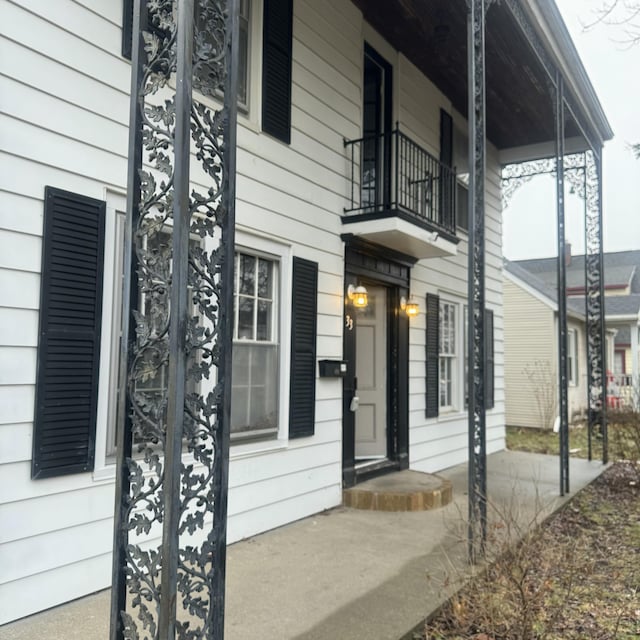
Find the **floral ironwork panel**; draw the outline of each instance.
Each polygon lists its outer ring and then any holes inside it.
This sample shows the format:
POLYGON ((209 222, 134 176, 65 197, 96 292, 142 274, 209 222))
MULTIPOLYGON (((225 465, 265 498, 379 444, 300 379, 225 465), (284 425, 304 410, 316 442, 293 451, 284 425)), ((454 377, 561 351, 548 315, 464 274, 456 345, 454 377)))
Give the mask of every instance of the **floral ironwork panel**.
POLYGON ((223 418, 224 371, 231 356, 224 333, 230 323, 226 301, 232 283, 227 261, 233 259, 232 190, 228 154, 230 107, 223 95, 231 60, 230 0, 194 0, 193 60, 178 70, 178 16, 184 15, 183 0, 140 0, 141 45, 136 59, 137 94, 131 97, 137 116, 137 143, 130 145, 130 162, 138 162, 128 187, 134 194, 130 218, 131 316, 135 325, 128 332, 125 420, 119 427, 120 513, 117 523, 115 554, 121 564, 114 571, 114 603, 112 607, 112 638, 149 639, 171 638, 190 639, 220 637, 224 595, 221 590, 226 529, 226 424, 223 418), (166 478, 172 461, 168 441, 168 408, 171 402, 167 370, 175 355, 169 348, 170 328, 182 332, 184 371, 184 406, 176 410, 182 445, 179 466, 179 495, 167 496, 166 478), (188 276, 186 312, 180 318, 172 307, 172 287, 180 286, 174 276, 173 237, 184 223, 188 225, 188 276), (163 531, 170 499, 178 502, 177 536, 179 540, 177 559, 163 557, 163 531), (168 626, 162 629, 163 573, 173 561, 177 564, 175 613, 170 614, 168 626), (177 144, 177 124, 183 115, 190 121, 190 153, 180 174, 189 184, 179 184, 177 164, 184 161, 177 144), (192 72, 193 93, 180 102, 176 77, 192 72), (187 217, 178 218, 178 188, 189 189, 187 217))

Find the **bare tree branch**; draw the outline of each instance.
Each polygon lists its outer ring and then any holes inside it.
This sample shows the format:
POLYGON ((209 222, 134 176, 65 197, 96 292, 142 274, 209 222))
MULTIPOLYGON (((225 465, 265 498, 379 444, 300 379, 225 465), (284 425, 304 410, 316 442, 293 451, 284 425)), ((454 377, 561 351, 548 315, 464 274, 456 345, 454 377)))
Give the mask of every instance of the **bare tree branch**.
POLYGON ((587 31, 591 30, 597 26, 603 24, 609 27, 615 27, 622 31, 623 39, 616 39, 613 41, 628 47, 640 44, 640 0, 606 0, 600 8, 595 10, 596 18, 591 22, 587 23, 583 23, 583 29, 587 31))

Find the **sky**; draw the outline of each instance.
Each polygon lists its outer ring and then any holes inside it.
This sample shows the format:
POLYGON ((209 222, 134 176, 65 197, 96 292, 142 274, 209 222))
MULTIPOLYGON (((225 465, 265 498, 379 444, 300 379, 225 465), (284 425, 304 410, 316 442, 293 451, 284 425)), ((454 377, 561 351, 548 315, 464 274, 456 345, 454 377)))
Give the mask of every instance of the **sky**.
MULTIPOLYGON (((614 138, 605 144, 603 158, 603 208, 604 250, 608 252, 640 248, 640 160, 636 160, 628 145, 640 142, 640 43, 633 47, 621 42, 625 37, 623 26, 598 24, 587 30, 585 26, 596 21, 598 8, 602 7, 606 0, 555 0, 560 10, 614 133, 614 138)), ((555 177, 540 176, 518 189, 503 214, 503 251, 506 258, 513 260, 553 256, 557 254, 556 233, 555 177)), ((578 196, 567 193, 565 208, 566 241, 571 243, 573 254, 584 253, 584 203, 578 196)))

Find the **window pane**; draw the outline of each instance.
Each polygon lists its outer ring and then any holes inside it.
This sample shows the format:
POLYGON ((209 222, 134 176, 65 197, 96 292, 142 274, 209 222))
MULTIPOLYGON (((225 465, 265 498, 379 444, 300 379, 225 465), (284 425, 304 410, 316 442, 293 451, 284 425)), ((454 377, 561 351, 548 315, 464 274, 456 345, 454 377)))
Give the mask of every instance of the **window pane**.
POLYGON ((240 274, 239 293, 253 296, 255 293, 255 269, 256 257, 242 254, 240 257, 240 274))
POLYGON ((270 341, 272 338, 272 303, 269 301, 258 300, 257 328, 256 339, 260 341, 270 341))
POLYGON ((237 334, 239 339, 251 340, 254 339, 253 325, 254 323, 254 300, 251 298, 241 297, 239 299, 238 326, 238 330, 237 334))
POLYGON ((273 262, 263 259, 259 259, 258 264, 258 296, 264 298, 272 298, 272 270, 273 262))
POLYGON ((233 372, 232 415, 231 432, 238 433, 254 430, 276 429, 278 420, 277 407, 277 364, 278 350, 276 345, 236 344, 234 348, 233 363, 233 372))
MULTIPOLYGON (((232 393, 231 422, 231 432, 242 432, 250 429, 250 423, 248 415, 249 405, 249 395, 250 391, 248 387, 236 386, 234 383, 232 393)), ((233 376, 235 379, 235 366, 233 376)))

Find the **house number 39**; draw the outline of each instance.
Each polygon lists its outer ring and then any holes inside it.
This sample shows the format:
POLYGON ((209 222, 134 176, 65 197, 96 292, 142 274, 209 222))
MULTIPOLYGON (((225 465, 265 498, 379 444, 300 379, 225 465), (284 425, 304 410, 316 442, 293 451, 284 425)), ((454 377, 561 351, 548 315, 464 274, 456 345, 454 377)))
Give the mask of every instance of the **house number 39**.
POLYGON ((352 332, 354 323, 353 319, 350 315, 346 315, 345 320, 345 326, 350 332, 351 330, 352 332))

